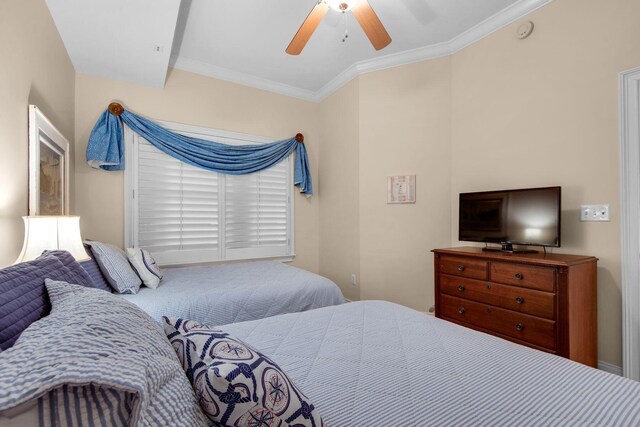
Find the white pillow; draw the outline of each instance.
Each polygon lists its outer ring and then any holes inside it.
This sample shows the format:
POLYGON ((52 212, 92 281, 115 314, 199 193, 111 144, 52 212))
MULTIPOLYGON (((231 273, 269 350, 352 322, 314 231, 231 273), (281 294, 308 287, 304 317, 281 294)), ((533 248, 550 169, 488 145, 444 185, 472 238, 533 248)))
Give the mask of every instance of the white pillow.
POLYGON ((129 261, 136 271, 144 284, 148 287, 153 289, 157 288, 163 276, 159 266, 155 260, 149 252, 143 249, 135 248, 127 248, 127 256, 129 261))

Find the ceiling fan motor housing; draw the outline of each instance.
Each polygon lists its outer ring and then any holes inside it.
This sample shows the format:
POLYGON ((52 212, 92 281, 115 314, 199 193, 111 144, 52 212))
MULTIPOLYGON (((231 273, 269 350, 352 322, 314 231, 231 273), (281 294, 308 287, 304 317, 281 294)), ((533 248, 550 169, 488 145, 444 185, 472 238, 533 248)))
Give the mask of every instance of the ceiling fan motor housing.
POLYGON ((354 1, 352 0, 324 0, 325 3, 332 9, 339 12, 343 12, 343 13, 348 11, 352 8, 354 1))

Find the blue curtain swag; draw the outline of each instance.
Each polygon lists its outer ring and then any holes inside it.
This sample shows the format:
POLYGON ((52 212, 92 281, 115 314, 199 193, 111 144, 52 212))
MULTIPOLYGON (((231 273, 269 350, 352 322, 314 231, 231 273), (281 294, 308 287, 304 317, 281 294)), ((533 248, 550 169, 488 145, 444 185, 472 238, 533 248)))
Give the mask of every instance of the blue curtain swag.
POLYGON ((168 155, 193 166, 219 173, 235 175, 249 174, 270 168, 286 158, 294 151, 296 152, 294 185, 299 188, 300 192, 308 197, 313 194, 308 158, 303 135, 299 134, 292 138, 272 143, 235 146, 207 140, 185 136, 171 131, 150 120, 126 110, 119 103, 112 103, 100 117, 91 133, 86 152, 87 162, 91 167, 111 171, 124 170, 124 139, 123 124, 128 127, 158 149, 168 155))

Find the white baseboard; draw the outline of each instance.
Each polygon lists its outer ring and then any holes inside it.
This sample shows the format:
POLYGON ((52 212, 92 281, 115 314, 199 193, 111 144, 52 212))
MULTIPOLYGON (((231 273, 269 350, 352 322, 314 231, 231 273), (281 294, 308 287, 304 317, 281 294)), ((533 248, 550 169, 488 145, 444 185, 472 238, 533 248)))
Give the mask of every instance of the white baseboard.
POLYGON ((598 360, 598 369, 602 370, 606 372, 614 374, 620 376, 622 376, 623 372, 622 368, 618 366, 602 361, 598 360))

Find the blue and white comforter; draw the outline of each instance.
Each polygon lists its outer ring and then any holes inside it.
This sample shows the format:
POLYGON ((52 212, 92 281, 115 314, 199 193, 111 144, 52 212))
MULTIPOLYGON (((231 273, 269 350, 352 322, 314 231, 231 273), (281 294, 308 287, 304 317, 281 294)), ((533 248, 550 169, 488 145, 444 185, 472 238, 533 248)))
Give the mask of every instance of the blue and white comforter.
POLYGON ((224 330, 249 343, 275 361, 316 405, 327 426, 338 427, 479 426, 640 426, 640 383, 619 377, 555 356, 465 328, 389 302, 367 301, 223 326, 224 330))
POLYGON ((335 283, 321 276, 277 262, 251 262, 201 267, 175 268, 162 269, 164 276, 157 289, 142 287, 137 295, 119 295, 136 304, 160 322, 162 316, 189 319, 213 326, 223 324, 259 319, 280 314, 304 311, 344 303, 344 297, 335 283))

